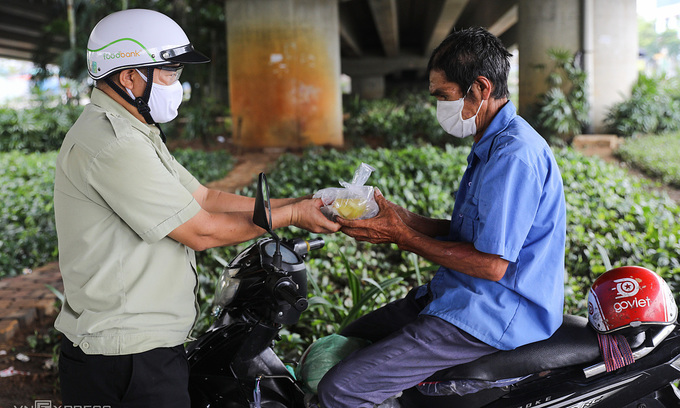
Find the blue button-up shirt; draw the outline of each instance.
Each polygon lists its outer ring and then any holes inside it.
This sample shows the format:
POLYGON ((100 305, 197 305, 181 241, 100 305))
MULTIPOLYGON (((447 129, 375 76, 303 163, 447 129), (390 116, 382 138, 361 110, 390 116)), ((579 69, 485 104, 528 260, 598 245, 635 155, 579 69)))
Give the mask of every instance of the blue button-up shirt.
POLYGON ((440 317, 495 348, 507 350, 548 338, 561 325, 563 312, 566 218, 565 203, 561 175, 551 150, 545 141, 527 122, 517 115, 513 103, 509 101, 495 117, 479 142, 475 143, 468 157, 468 166, 461 181, 454 205, 449 235, 446 240, 473 243, 476 249, 485 253, 495 254, 508 261, 509 265, 503 278, 497 282, 473 277, 441 266, 429 286, 434 299, 421 313, 440 317))

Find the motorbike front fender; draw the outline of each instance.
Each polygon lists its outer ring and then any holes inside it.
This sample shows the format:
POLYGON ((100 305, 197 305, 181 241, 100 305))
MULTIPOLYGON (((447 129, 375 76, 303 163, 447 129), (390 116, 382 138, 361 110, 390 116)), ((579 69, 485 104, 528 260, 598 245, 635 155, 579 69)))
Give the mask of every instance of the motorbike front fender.
POLYGON ((271 348, 267 348, 258 355, 250 359, 226 362, 222 369, 213 369, 210 373, 202 372, 198 370, 191 370, 189 387, 192 400, 192 408, 204 407, 219 408, 248 408, 255 398, 255 393, 259 391, 259 396, 264 406, 287 408, 304 408, 304 393, 293 376, 271 348))

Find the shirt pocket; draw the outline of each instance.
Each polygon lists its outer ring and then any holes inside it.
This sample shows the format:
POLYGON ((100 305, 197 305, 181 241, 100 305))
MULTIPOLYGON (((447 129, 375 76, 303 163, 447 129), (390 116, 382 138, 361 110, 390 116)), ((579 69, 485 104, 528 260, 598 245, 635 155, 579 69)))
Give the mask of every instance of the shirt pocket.
POLYGON ((466 242, 474 242, 477 237, 479 229, 479 222, 478 199, 475 197, 471 197, 470 199, 463 203, 457 216, 459 219, 459 236, 461 241, 466 242))

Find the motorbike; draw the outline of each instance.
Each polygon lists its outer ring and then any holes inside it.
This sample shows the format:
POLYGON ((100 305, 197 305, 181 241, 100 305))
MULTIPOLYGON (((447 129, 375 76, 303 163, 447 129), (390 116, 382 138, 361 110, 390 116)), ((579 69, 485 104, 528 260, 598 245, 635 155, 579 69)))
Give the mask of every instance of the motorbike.
MULTIPOLYGON (((606 373, 595 332, 584 317, 565 315, 563 324, 551 338, 509 351, 500 351, 466 364, 439 371, 417 386, 404 391, 393 406, 432 408, 575 408, 598 407, 623 408, 663 408, 680 406, 680 393, 674 382, 680 378, 680 328, 675 324, 650 328, 630 336, 629 340, 635 359, 635 363, 606 373)), ((186 347, 190 370, 190 391, 193 408, 311 408, 316 406, 301 383, 272 349, 282 327, 296 323, 308 306, 305 258, 309 252, 324 247, 323 239, 281 239, 272 231, 269 186, 265 174, 261 172, 258 182, 253 221, 268 232, 268 237, 261 239, 237 255, 227 266, 219 279, 215 299, 215 321, 207 331, 186 347)))

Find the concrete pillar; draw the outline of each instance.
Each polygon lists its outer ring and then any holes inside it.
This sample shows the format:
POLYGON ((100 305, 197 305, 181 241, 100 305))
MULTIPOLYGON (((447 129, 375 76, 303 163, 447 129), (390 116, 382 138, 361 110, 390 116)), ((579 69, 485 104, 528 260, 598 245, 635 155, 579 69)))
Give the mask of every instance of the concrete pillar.
POLYGON ((611 106, 630 97, 632 87, 638 76, 637 64, 639 51, 638 44, 636 0, 594 0, 593 55, 593 63, 594 73, 592 82, 593 86, 593 99, 592 114, 594 122, 593 131, 600 134, 605 131, 603 123, 607 113, 611 106))
POLYGON ((637 21, 635 0, 519 0, 518 22, 519 74, 519 112, 523 115, 529 114, 539 95, 546 91, 546 78, 549 70, 540 70, 535 67, 543 63, 548 68, 550 63, 546 51, 550 48, 563 48, 575 52, 583 50, 586 54, 586 69, 591 71, 589 78, 591 101, 591 117, 593 121, 593 131, 597 133, 604 130, 603 122, 610 105, 625 99, 630 93, 631 87, 637 77, 637 21), (590 17, 586 13, 594 13, 590 17))
POLYGON ((529 115, 533 106, 537 101, 539 95, 545 92, 547 88, 546 79, 549 71, 550 61, 546 51, 551 48, 557 48, 568 49, 577 52, 580 46, 579 35, 580 18, 579 13, 579 0, 519 0, 518 21, 519 77, 519 103, 518 110, 521 115, 529 115), (538 65, 545 65, 544 69, 537 68, 538 65))
POLYGON ((227 31, 230 95, 234 141, 237 146, 249 148, 266 147, 303 147, 309 145, 342 145, 342 109, 340 85, 340 62, 338 5, 336 0, 226 0, 227 31))

